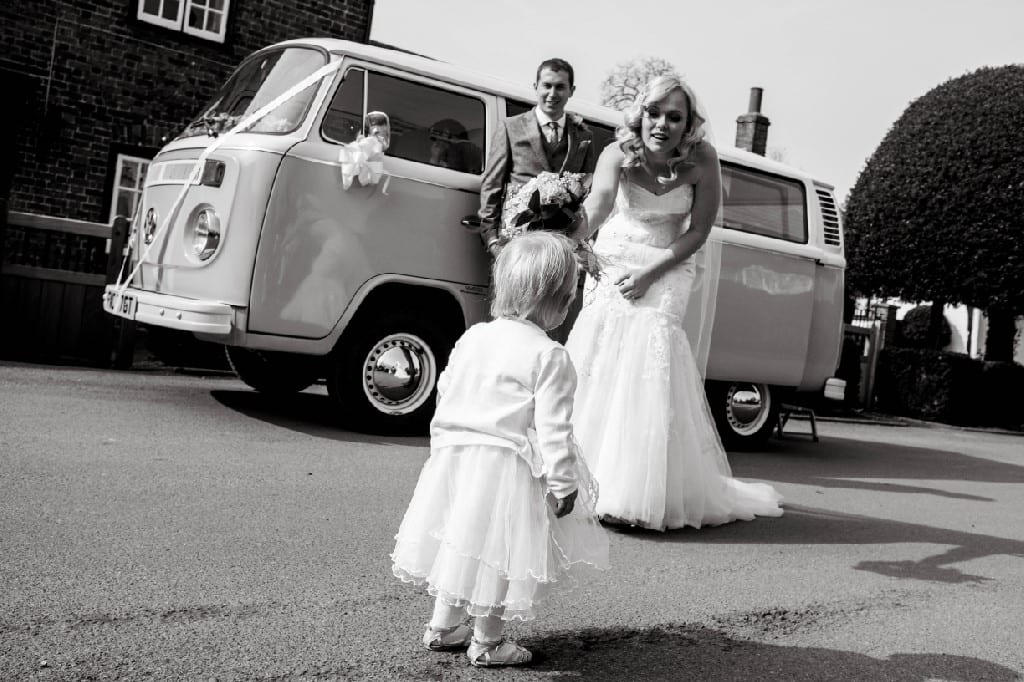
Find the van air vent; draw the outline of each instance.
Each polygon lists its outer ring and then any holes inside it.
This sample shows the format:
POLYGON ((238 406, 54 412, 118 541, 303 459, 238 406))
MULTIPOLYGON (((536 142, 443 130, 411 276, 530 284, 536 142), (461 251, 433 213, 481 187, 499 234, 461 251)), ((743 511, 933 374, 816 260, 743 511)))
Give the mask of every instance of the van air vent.
POLYGON ((824 243, 833 246, 841 246, 841 236, 838 212, 833 196, 829 191, 818 188, 816 192, 819 198, 820 205, 824 224, 824 243))

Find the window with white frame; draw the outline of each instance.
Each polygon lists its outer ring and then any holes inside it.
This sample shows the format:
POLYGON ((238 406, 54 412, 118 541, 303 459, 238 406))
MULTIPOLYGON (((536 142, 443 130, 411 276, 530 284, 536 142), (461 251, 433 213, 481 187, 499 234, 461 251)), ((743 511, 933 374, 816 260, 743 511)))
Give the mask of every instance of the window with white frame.
POLYGON ((218 42, 224 42, 227 15, 229 10, 230 0, 138 0, 137 19, 167 28, 181 31, 187 34, 218 42))
POLYGON ((141 197, 150 160, 145 158, 118 154, 117 159, 109 219, 112 223, 116 217, 123 216, 129 220, 133 217, 141 197))

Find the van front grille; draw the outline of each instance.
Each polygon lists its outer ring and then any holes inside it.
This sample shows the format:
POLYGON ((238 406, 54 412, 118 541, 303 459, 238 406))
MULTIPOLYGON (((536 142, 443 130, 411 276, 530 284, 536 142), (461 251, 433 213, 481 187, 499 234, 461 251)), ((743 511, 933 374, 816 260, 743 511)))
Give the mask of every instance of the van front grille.
POLYGON ((823 219, 824 229, 824 243, 833 246, 841 246, 841 234, 838 211, 834 199, 831 192, 817 187, 816 192, 818 196, 823 219))

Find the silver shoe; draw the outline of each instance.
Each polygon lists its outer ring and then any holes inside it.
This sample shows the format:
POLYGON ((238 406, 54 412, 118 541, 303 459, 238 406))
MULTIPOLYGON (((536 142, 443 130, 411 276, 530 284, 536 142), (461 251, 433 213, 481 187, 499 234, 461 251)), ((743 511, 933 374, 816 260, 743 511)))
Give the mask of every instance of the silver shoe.
POLYGON ((479 667, 500 667, 521 665, 529 663, 532 659, 532 652, 506 638, 491 642, 482 642, 473 637, 467 651, 467 656, 472 666, 479 667))
POLYGON ((461 624, 448 628, 433 628, 428 624, 423 637, 423 644, 429 651, 451 651, 464 649, 469 645, 472 638, 472 628, 465 624, 461 624))

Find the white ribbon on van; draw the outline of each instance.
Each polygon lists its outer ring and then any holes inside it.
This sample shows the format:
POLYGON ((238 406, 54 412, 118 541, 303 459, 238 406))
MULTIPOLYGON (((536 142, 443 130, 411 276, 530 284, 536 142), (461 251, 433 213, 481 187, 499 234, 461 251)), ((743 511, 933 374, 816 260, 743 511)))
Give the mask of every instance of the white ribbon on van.
POLYGON ((342 145, 339 154, 343 187, 346 191, 351 187, 353 180, 358 179, 359 183, 364 186, 378 183, 384 175, 384 149, 383 144, 376 136, 361 137, 353 142, 342 145))
POLYGON ((343 65, 343 60, 339 59, 322 67, 240 121, 229 130, 219 135, 199 156, 189 176, 175 201, 159 226, 155 231, 150 242, 141 253, 135 266, 125 278, 121 280, 122 267, 110 299, 104 304, 111 304, 120 299, 142 265, 151 248, 159 242, 158 238, 174 220, 191 186, 200 184, 206 161, 211 154, 233 136, 245 131, 265 116, 306 89, 337 71, 343 65))

